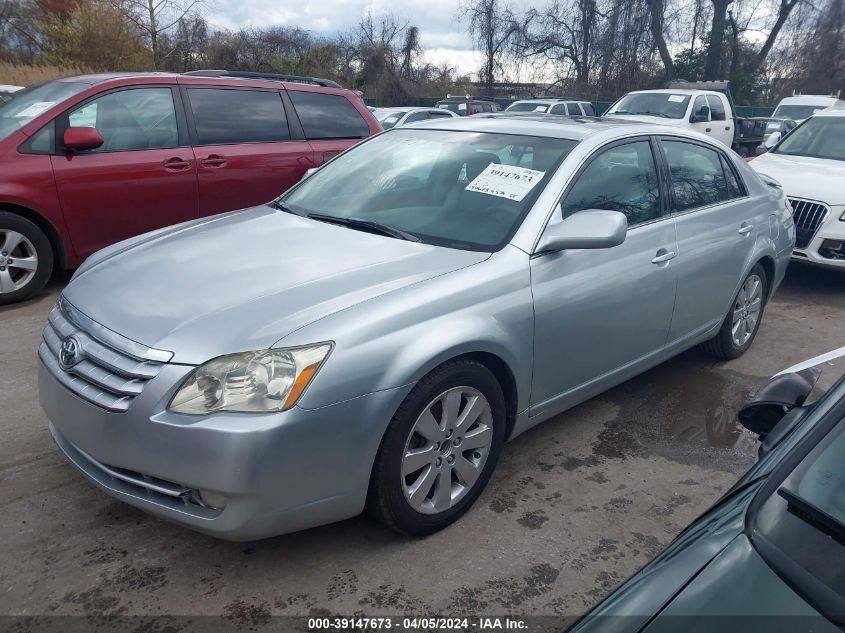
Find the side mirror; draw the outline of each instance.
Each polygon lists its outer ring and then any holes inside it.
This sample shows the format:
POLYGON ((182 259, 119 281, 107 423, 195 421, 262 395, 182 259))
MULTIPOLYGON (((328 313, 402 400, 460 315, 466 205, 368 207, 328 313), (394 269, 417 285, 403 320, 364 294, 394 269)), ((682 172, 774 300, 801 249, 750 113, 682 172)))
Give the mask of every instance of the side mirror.
POLYGON ((627 219, 625 215, 617 211, 590 209, 572 214, 559 223, 547 226, 534 253, 547 252, 554 252, 569 249, 601 249, 614 247, 623 243, 627 233, 627 219))
POLYGON ((781 134, 778 130, 769 135, 764 139, 763 144, 767 149, 772 147, 778 143, 781 138, 781 134))
POLYGON ((768 152, 769 148, 763 143, 762 143, 755 148, 755 156, 760 156, 768 152))
POLYGON ((65 131, 63 137, 63 144, 66 149, 72 151, 84 151, 98 148, 103 145, 104 140, 100 133, 94 127, 68 127, 65 131))
POLYGON ((769 380, 740 411, 738 415, 739 421, 743 426, 764 439, 790 411, 802 405, 813 390, 821 374, 821 370, 815 366, 799 372, 779 375, 769 380))
POLYGON ((702 106, 696 111, 692 114, 690 118, 690 122, 694 123, 705 122, 709 121, 710 114, 710 110, 708 106, 702 106))

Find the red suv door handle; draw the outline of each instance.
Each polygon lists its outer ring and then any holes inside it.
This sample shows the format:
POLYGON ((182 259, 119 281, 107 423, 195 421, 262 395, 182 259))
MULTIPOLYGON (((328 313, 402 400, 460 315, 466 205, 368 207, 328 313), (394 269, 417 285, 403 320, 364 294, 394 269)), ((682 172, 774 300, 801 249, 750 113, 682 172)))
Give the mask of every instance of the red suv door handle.
POLYGON ((206 167, 223 167, 226 163, 226 158, 223 156, 215 154, 211 154, 205 159, 201 160, 201 164, 206 167))
POLYGON ((163 165, 167 170, 172 171, 180 171, 191 167, 192 162, 177 157, 173 157, 164 161, 163 165))

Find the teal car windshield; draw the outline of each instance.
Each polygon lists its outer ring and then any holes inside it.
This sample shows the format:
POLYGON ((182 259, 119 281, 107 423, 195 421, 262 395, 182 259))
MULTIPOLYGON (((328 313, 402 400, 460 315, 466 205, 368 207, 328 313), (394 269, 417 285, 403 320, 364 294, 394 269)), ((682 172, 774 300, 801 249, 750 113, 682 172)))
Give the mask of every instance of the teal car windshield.
POLYGON ((15 92, 8 101, 0 105, 0 140, 4 139, 39 115, 61 102, 81 92, 90 86, 84 83, 64 81, 54 81, 15 92))
POLYGON ((280 203, 298 214, 318 216, 325 222, 331 219, 365 221, 401 232, 426 243, 470 250, 492 251, 500 249, 513 234, 553 171, 578 142, 569 139, 472 132, 397 128, 372 139, 335 159, 282 197, 280 203))

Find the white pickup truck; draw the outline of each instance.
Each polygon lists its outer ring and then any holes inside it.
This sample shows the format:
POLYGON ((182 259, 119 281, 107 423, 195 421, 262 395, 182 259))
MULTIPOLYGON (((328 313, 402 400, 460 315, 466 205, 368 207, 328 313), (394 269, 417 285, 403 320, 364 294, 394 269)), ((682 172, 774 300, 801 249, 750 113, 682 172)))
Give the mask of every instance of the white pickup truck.
POLYGON ((695 130, 708 135, 722 142, 729 147, 733 146, 735 135, 735 112, 729 90, 729 82, 672 82, 666 89, 634 91, 628 93, 614 103, 603 116, 658 123, 695 130))

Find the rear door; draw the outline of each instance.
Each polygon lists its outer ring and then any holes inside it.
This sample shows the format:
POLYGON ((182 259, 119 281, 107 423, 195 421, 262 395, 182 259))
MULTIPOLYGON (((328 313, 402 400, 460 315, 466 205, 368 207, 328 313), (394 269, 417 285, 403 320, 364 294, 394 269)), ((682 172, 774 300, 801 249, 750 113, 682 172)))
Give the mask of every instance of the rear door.
POLYGON ((306 170, 317 165, 312 148, 305 140, 292 140, 282 96, 279 90, 269 89, 189 85, 182 88, 191 129, 198 174, 200 215, 204 216, 264 204, 277 197, 301 179, 306 170))
POLYGON ((671 215, 675 220, 678 243, 678 255, 676 262, 679 278, 677 297, 669 338, 670 344, 692 338, 718 325, 725 316, 747 266, 756 238, 770 233, 768 213, 765 209, 756 210, 741 181, 724 152, 704 143, 665 137, 659 141, 671 177, 670 196, 671 215))
POLYGON ((305 136, 313 151, 318 165, 327 161, 370 135, 369 125, 358 110, 345 96, 314 91, 287 90, 287 94, 295 111, 305 136))
POLYGON ((197 175, 178 91, 167 85, 152 86, 144 85, 118 89, 93 97, 56 118, 59 154, 52 157, 53 169, 63 215, 75 249, 83 257, 110 244, 144 232, 197 217, 197 175), (60 141, 67 126, 97 128, 105 141, 100 148, 83 152, 65 153, 60 141))

